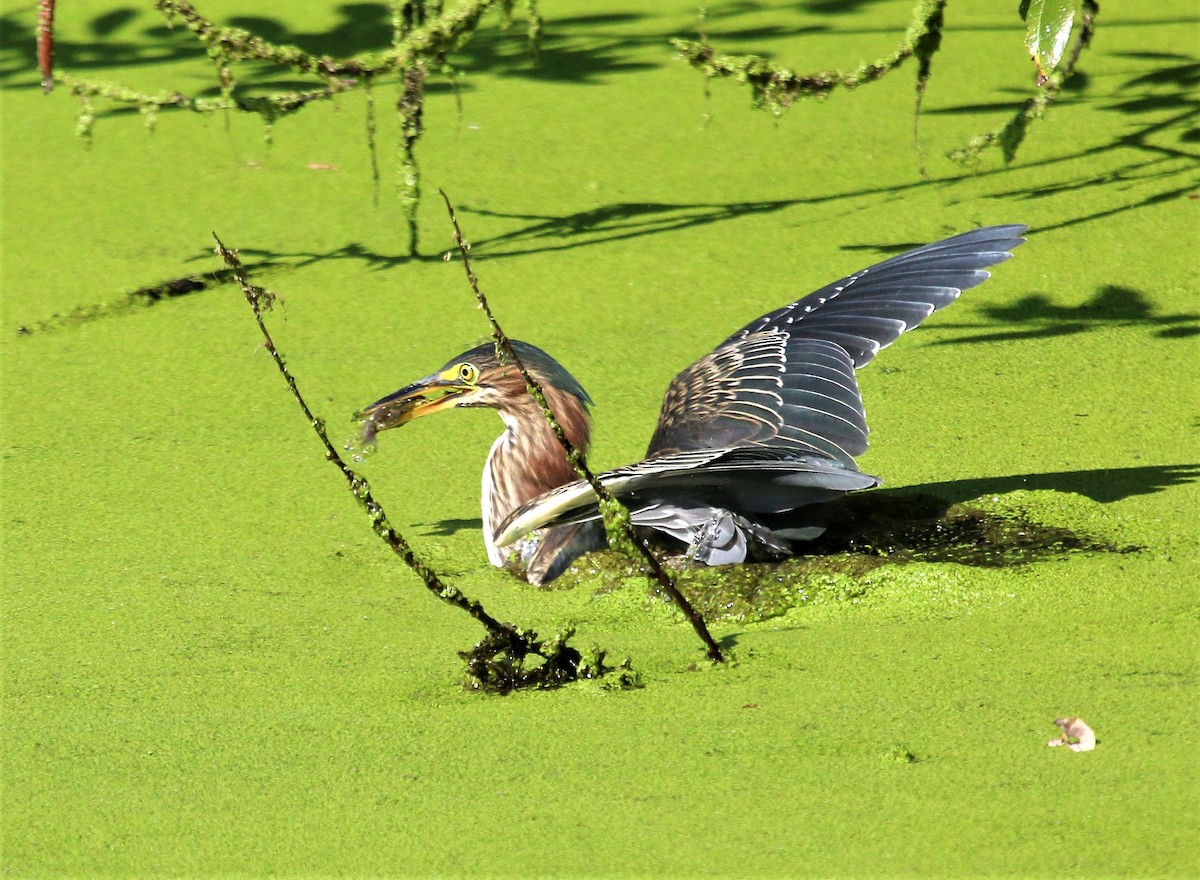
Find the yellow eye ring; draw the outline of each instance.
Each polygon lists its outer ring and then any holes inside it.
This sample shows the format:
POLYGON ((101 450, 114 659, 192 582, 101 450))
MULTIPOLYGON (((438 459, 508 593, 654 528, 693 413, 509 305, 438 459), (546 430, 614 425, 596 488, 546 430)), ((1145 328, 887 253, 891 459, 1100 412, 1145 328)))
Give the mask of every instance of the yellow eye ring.
POLYGON ((463 362, 457 368, 459 381, 469 384, 475 384, 478 378, 479 372, 477 368, 472 364, 463 362))

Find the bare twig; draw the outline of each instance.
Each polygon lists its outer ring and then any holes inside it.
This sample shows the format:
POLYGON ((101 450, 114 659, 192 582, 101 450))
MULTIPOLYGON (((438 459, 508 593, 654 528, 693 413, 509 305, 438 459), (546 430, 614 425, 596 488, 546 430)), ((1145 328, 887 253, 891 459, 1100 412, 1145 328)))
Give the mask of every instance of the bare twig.
POLYGON ((597 497, 607 530, 611 534, 614 529, 641 553, 656 581, 683 612, 705 645, 708 657, 715 662, 724 662, 723 654, 708 630, 703 618, 681 592, 648 545, 635 531, 628 510, 608 490, 587 466, 583 454, 570 442, 552 410, 537 379, 527 370, 497 320, 480 288, 469 258, 469 246, 460 229, 452 203, 444 190, 439 189, 447 208, 468 280, 475 297, 488 319, 498 348, 519 369, 528 391, 541 408, 568 460, 582 479, 588 482, 597 497))

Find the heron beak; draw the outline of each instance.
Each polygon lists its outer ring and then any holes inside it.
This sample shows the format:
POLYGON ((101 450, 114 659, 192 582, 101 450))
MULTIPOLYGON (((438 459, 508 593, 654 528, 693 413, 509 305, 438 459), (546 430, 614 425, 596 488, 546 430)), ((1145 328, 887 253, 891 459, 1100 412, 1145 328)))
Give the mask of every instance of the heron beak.
POLYGON ((362 423, 364 439, 368 442, 379 432, 404 425, 412 420, 455 405, 464 397, 475 391, 476 387, 457 383, 436 372, 375 402, 356 414, 354 419, 362 423))

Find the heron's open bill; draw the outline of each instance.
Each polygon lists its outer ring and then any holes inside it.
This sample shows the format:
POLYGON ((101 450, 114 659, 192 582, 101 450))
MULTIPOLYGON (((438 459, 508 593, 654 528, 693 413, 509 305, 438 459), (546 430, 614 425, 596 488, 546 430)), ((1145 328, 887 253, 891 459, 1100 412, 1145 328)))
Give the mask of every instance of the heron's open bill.
MULTIPOLYGON (((1009 225, 982 228, 912 250, 849 276, 755 320, 678 375, 668 387, 646 460, 599 475, 603 484, 629 508, 635 525, 678 543, 692 560, 712 565, 791 555, 796 543, 821 534, 817 506, 853 491, 878 486, 881 480, 858 470, 854 459, 866 450, 868 430, 855 372, 899 336, 989 277, 986 268, 1008 259, 1026 227, 1009 225)), ((595 495, 576 475, 514 363, 502 363, 490 342, 459 355, 438 371, 372 404, 362 412, 364 439, 427 414, 452 407, 487 407, 497 410, 506 427, 486 458, 482 483, 483 535, 490 561, 540 585, 555 578, 580 555, 606 546, 595 495)), ((553 412, 574 446, 587 453, 591 398, 575 378, 545 351, 513 340, 516 355, 541 384, 553 412)))

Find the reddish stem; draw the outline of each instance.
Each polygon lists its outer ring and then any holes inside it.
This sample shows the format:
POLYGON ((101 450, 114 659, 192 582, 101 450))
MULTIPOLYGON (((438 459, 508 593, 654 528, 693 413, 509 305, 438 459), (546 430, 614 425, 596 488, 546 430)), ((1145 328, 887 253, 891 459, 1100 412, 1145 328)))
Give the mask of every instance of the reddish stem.
POLYGON ((37 41, 38 64, 42 77, 42 85, 44 93, 48 93, 52 90, 54 83, 53 65, 54 43, 53 23, 55 8, 55 0, 39 0, 38 7, 37 41))

